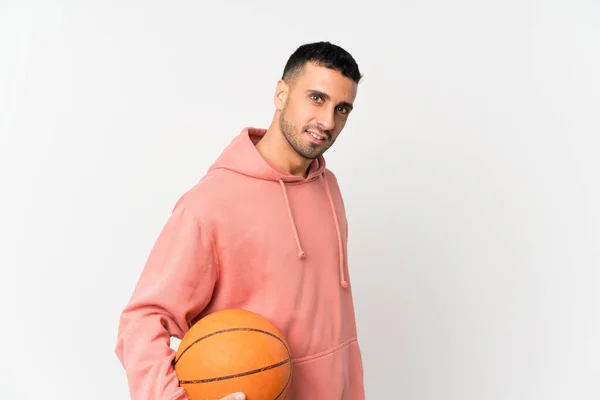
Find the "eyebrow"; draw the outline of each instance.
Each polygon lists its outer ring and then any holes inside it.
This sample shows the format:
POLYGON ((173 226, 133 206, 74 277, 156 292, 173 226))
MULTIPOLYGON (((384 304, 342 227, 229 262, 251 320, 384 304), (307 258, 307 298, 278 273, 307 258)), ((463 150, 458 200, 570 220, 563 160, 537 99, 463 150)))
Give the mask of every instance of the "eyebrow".
MULTIPOLYGON (((307 94, 315 94, 319 95, 325 99, 327 100, 331 100, 331 98, 328 94, 318 90, 314 89, 306 90, 307 94)), ((353 106, 351 103, 344 101, 341 102, 336 105, 339 106, 344 106, 348 108, 351 112, 353 110, 353 106)))

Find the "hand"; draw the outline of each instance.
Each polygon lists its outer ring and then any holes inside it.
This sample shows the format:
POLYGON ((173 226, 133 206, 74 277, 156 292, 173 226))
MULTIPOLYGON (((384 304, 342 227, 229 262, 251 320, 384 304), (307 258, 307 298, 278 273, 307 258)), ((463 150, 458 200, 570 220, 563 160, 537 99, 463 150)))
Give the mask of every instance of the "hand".
POLYGON ((222 400, 245 400, 246 398, 245 394, 240 392, 236 393, 234 393, 227 396, 221 399, 222 400))

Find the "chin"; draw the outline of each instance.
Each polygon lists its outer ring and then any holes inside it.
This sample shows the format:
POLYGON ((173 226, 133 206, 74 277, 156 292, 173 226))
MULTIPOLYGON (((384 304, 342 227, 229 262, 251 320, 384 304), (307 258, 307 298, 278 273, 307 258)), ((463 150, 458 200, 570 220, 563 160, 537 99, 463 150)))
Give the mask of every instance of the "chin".
POLYGON ((301 150, 296 152, 304 158, 308 160, 314 160, 319 158, 324 152, 325 151, 312 151, 304 149, 301 150))

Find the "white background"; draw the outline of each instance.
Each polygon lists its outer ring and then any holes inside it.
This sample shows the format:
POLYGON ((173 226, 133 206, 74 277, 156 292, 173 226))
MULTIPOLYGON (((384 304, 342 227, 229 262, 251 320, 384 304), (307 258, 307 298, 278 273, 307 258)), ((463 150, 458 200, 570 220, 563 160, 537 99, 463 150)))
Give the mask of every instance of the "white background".
POLYGON ((447 400, 591 400, 600 398, 600 77, 600 4, 596 1, 437 1, 418 2, 232 1, 212 2, 0 1, 0 359, 0 399, 128 399, 126 376, 113 352, 119 314, 129 298, 147 256, 176 199, 203 175, 225 146, 245 126, 267 127, 273 112, 273 93, 288 56, 302 43, 327 39, 351 51, 365 76, 359 87, 355 110, 337 144, 325 155, 342 186, 350 222, 350 258, 368 399, 447 400))

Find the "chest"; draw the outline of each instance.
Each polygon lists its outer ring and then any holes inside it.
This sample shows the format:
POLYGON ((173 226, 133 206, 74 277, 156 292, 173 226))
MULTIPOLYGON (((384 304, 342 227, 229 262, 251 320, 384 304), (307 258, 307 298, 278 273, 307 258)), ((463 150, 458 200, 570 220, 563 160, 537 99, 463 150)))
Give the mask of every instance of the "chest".
POLYGON ((339 264, 340 246, 338 239, 338 228, 342 247, 342 258, 346 253, 346 219, 342 200, 335 192, 331 193, 331 200, 322 182, 314 182, 310 184, 286 185, 285 190, 276 182, 262 182, 259 190, 245 190, 240 186, 235 204, 224 204, 220 211, 222 221, 218 239, 221 257, 221 263, 229 268, 235 268, 237 275, 251 281, 258 279, 268 280, 289 279, 300 281, 309 279, 315 283, 338 280, 336 273, 339 264), (302 260, 297 256, 300 250, 304 251, 305 256, 302 260))

